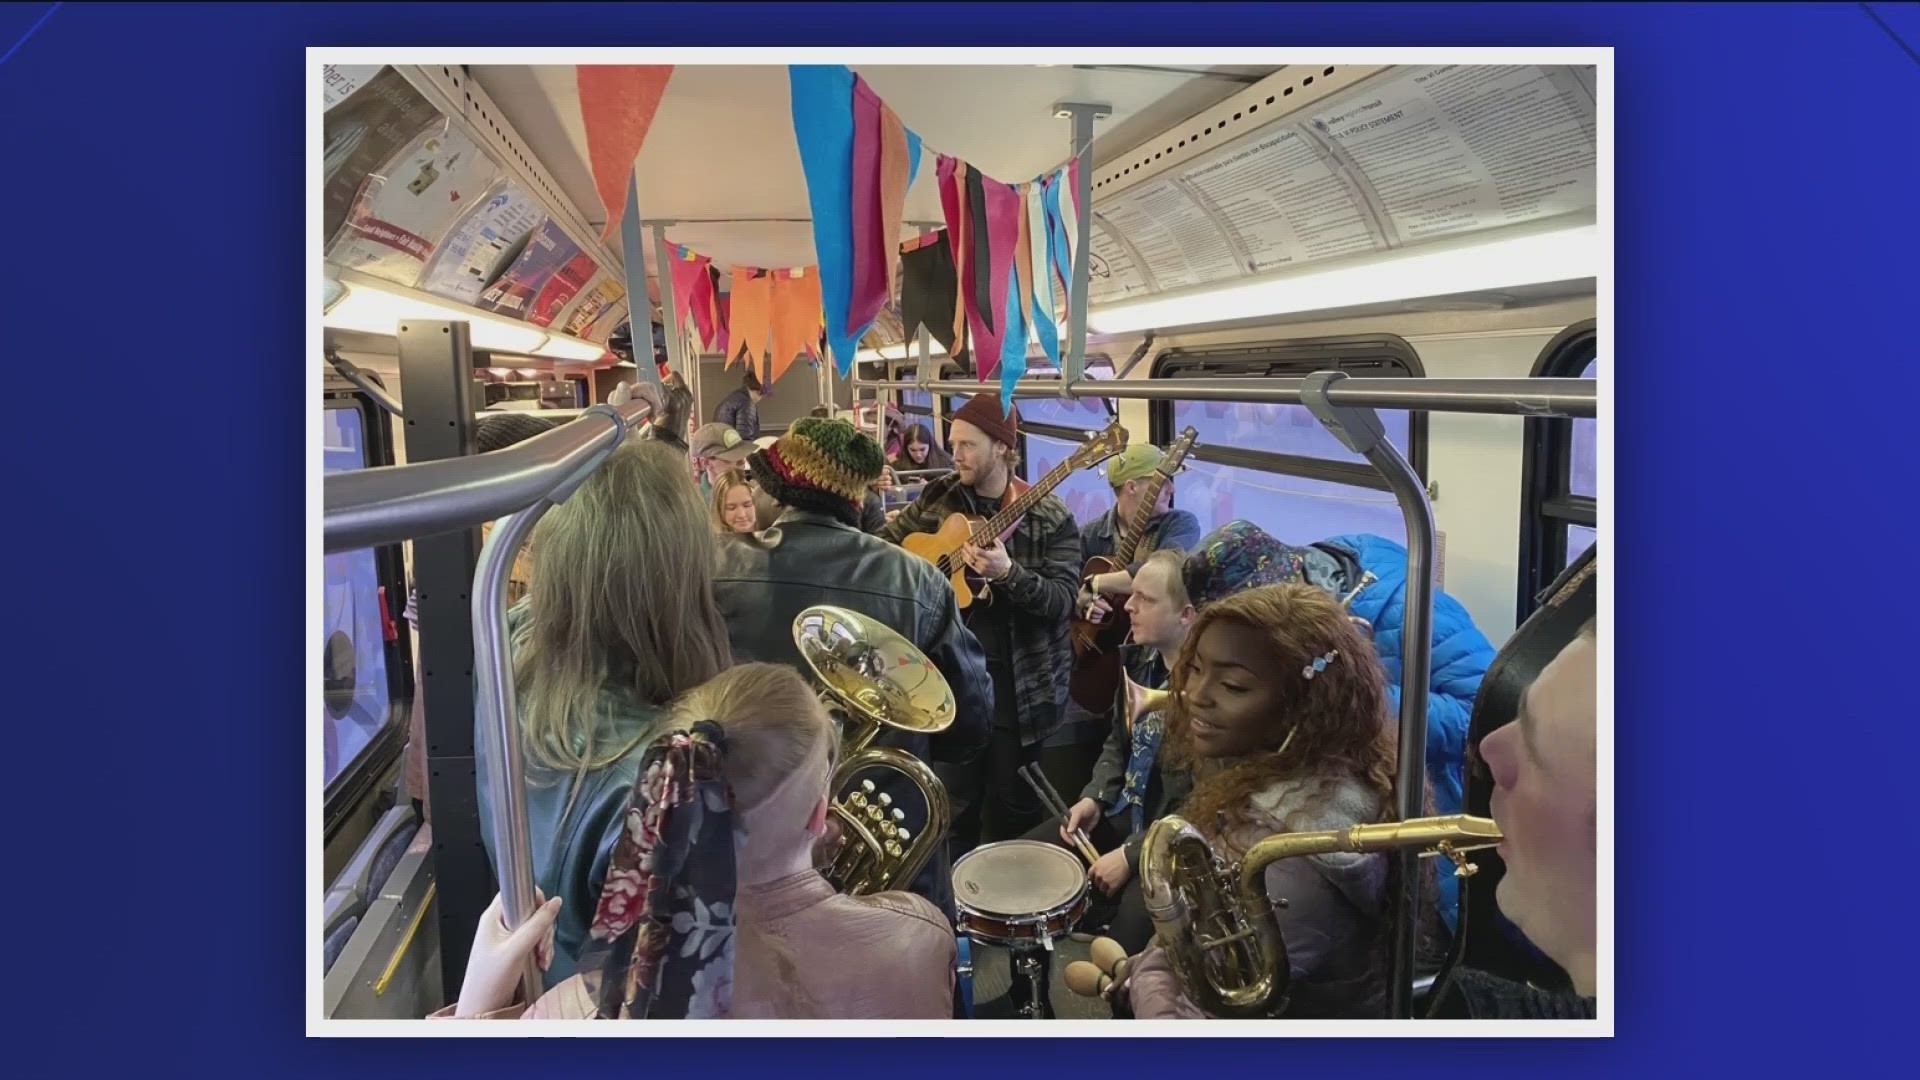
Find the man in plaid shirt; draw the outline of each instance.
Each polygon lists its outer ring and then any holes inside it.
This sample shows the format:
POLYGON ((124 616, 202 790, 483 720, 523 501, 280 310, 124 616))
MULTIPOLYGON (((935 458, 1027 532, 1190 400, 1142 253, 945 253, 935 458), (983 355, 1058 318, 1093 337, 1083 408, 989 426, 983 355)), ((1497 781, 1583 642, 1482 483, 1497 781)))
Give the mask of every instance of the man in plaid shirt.
MULTIPOLYGON (((989 583, 968 612, 968 623, 984 649, 994 692, 994 719, 988 752, 980 755, 966 791, 954 791, 953 853, 957 856, 978 843, 1017 838, 1046 819, 1045 808, 1017 772, 1023 765, 1036 762, 1059 791, 1079 791, 1086 783, 1106 731, 1068 721, 1066 706, 1074 656, 1068 634, 1083 560, 1078 526, 1062 500, 1047 494, 1005 536, 983 547, 966 546, 961 553, 969 569, 989 583)), ((884 526, 879 535, 896 543, 908 534, 934 531, 953 512, 988 520, 1017 495, 1018 412, 1004 413, 993 395, 980 395, 969 400, 953 417, 949 430, 956 473, 930 482, 919 498, 884 526)))

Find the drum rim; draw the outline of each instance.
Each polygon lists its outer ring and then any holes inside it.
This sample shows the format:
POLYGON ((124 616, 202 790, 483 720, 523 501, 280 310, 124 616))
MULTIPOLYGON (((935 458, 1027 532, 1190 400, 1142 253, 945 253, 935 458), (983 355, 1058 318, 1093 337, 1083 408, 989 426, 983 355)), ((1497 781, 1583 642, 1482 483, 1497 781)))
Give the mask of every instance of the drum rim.
POLYGON ((957 908, 976 917, 1012 925, 1043 925, 1049 920, 1067 914, 1087 896, 1088 882, 1079 857, 1066 849, 1044 841, 1018 838, 978 846, 954 861, 951 873, 954 901, 957 908), (960 869, 977 854, 1003 848, 1038 848, 1064 857, 1063 865, 1071 864, 1080 875, 1074 891, 1055 904, 1037 911, 1007 912, 995 910, 961 899, 959 881, 960 869))

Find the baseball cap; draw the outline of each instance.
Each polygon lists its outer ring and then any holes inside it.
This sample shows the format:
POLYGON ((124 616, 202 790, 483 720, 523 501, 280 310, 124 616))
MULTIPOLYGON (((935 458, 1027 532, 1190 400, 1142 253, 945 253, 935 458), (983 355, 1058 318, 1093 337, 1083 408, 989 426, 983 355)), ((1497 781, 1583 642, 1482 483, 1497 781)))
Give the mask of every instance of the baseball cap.
POLYGON ((1130 481, 1145 478, 1153 474, 1164 459, 1164 452, 1159 448, 1148 443, 1137 443, 1128 446, 1107 464, 1106 473, 1110 485, 1116 487, 1130 481))
POLYGON ((734 463, 742 461, 755 449, 753 444, 744 440, 734 428, 722 423, 714 422, 703 425, 694 432, 689 444, 689 455, 698 458, 711 458, 734 463))

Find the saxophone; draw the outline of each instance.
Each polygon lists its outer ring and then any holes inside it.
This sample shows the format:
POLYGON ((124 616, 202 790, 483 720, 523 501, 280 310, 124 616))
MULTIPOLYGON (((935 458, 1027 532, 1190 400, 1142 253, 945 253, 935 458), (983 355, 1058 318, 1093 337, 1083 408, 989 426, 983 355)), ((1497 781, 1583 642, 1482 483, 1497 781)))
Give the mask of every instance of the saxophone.
POLYGON ((1237 864, 1223 860, 1196 827, 1176 815, 1162 818, 1149 827, 1140 856, 1142 892, 1157 935, 1189 998, 1208 1015, 1226 1018, 1271 1017, 1284 1010, 1290 973, 1286 947, 1264 879, 1266 867, 1277 860, 1338 852, 1372 852, 1419 847, 1422 857, 1443 856, 1453 863, 1455 876, 1468 877, 1477 869, 1464 857, 1467 852, 1497 846, 1503 836, 1492 819, 1463 815, 1448 815, 1322 831, 1279 833, 1257 842, 1237 864))

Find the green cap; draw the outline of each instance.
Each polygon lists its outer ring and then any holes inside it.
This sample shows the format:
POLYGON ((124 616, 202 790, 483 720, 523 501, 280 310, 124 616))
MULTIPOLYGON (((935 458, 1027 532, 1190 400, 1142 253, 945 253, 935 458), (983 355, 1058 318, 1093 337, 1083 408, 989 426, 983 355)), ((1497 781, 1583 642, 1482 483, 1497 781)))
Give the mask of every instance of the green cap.
POLYGON ((1153 474, 1164 459, 1164 452, 1150 443, 1131 444, 1118 455, 1111 459, 1105 470, 1110 485, 1117 487, 1129 481, 1146 478, 1153 474))

